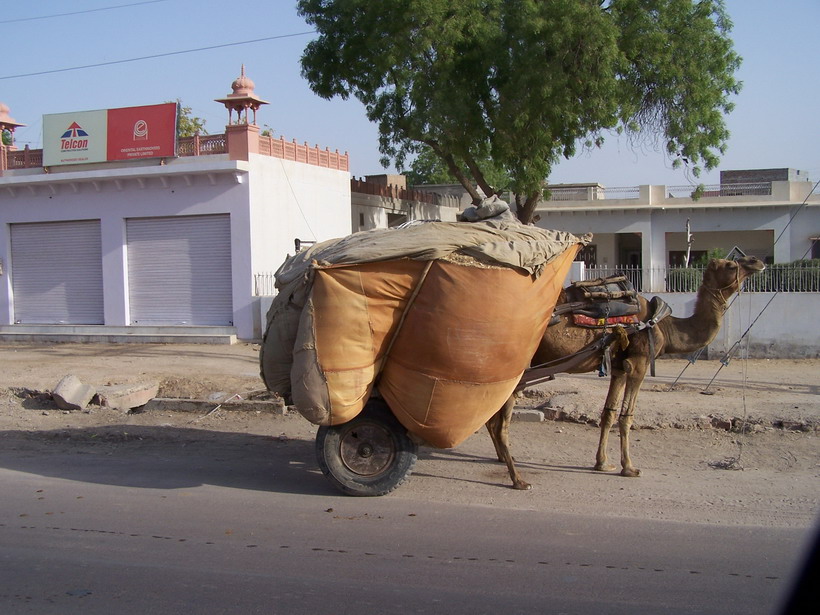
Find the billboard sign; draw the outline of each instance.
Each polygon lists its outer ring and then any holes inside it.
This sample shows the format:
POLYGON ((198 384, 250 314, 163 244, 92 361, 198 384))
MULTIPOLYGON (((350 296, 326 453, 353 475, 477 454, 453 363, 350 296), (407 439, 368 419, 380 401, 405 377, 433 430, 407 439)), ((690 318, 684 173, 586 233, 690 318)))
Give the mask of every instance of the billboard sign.
POLYGON ((63 164, 75 164, 106 161, 106 143, 107 119, 105 111, 87 111, 83 112, 48 115, 43 115, 43 165, 48 166, 63 164))
POLYGON ((176 133, 177 103, 164 103, 157 105, 47 115, 43 115, 43 165, 50 166, 69 164, 78 164, 147 158, 172 157, 176 155, 176 133))
POLYGON ((128 160, 142 158, 171 157, 176 155, 176 133, 177 103, 168 103, 159 105, 114 109, 108 110, 108 121, 107 160, 128 160))

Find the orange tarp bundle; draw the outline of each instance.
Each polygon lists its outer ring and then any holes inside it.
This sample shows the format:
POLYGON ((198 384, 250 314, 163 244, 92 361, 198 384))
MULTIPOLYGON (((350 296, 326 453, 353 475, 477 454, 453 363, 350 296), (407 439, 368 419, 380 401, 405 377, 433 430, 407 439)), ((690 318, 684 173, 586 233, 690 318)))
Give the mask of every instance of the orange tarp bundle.
MULTIPOLYGON (((303 417, 319 425, 337 425, 355 418, 376 388, 401 423, 411 432, 435 447, 455 447, 483 424, 513 392, 544 331, 573 258, 584 241, 566 233, 549 237, 560 243, 538 266, 537 274, 523 268, 440 258, 420 260, 405 257, 365 263, 335 264, 313 258, 302 291, 289 290, 290 299, 272 307, 262 351, 262 373, 268 385, 285 382, 281 375, 291 358, 288 394, 303 417), (277 318, 294 328, 299 315, 295 334, 275 331, 277 318)), ((506 230, 517 233, 520 226, 529 237, 533 228, 518 225, 506 230)), ((463 223, 449 223, 457 229, 472 224, 463 223)))

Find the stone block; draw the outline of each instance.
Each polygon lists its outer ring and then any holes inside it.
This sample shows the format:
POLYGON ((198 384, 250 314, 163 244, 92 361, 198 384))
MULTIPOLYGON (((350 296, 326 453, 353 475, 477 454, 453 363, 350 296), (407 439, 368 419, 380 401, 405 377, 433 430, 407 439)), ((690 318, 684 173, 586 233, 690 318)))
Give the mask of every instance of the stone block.
POLYGON ((727 419, 722 417, 715 416, 711 416, 711 424, 713 428, 718 429, 729 431, 732 427, 732 423, 731 419, 727 419))
POLYGON ((513 410, 512 419, 516 421, 527 422, 544 422, 544 415, 540 410, 525 409, 521 410, 513 410))
POLYGON ((566 415, 561 409, 550 407, 545 407, 541 409, 541 410, 546 419, 556 421, 566 420, 566 415))
POLYGON ((59 408, 66 410, 77 410, 84 409, 94 396, 96 392, 95 388, 90 385, 83 383, 76 375, 70 374, 63 377, 52 392, 52 397, 59 408))
POLYGON ((129 384, 111 385, 99 387, 97 393, 100 405, 109 407, 114 409, 127 410, 145 405, 158 394, 159 382, 140 382, 129 384))

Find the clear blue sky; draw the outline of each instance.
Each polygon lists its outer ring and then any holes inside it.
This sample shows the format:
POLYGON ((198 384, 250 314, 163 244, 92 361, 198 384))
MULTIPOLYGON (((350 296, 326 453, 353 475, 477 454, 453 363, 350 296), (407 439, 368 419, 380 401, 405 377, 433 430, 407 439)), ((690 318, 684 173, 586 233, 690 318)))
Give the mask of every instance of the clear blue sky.
MULTIPOLYGON (((205 121, 209 133, 223 133, 228 114, 213 98, 225 97, 244 63, 258 95, 272 103, 260 109, 257 123, 271 127, 277 136, 349 152, 353 176, 382 173, 376 129, 366 118, 358 101, 324 100, 313 94, 300 74, 299 57, 310 37, 308 26, 297 16, 294 2, 278 0, 246 0, 239 2, 204 0, 41 0, 37 2, 8 0, 2 3, 2 24, 5 60, 0 68, 0 100, 8 105, 15 120, 28 125, 16 132, 18 145, 42 146, 42 114, 143 105, 180 99, 205 121), (277 37, 284 37, 136 61, 57 72, 51 71, 277 37)), ((808 171, 812 181, 820 180, 820 71, 817 64, 820 59, 820 0, 727 0, 737 52, 745 59, 738 75, 745 84, 727 121, 732 135, 721 169, 790 167, 808 171)), ((682 170, 674 170, 663 154, 651 147, 636 148, 612 135, 603 149, 560 163, 549 180, 556 183, 597 181, 611 187, 644 184, 684 185, 696 180, 682 170)), ((718 183, 717 171, 701 176, 706 183, 718 183)))

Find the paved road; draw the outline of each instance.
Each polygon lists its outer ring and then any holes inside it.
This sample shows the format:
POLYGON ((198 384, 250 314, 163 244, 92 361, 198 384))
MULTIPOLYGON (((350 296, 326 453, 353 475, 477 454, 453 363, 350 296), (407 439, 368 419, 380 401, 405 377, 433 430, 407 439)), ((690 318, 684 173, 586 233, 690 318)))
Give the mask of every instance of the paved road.
POLYGON ((408 484, 389 497, 360 499, 337 495, 312 464, 272 462, 253 454, 243 456, 241 446, 216 452, 187 442, 140 447, 40 445, 8 442, 0 453, 0 613, 70 614, 229 613, 347 614, 426 613, 471 614, 553 613, 557 614, 772 613, 806 533, 796 530, 716 526, 549 514, 545 511, 511 511, 477 502, 470 505, 421 502, 408 484))

